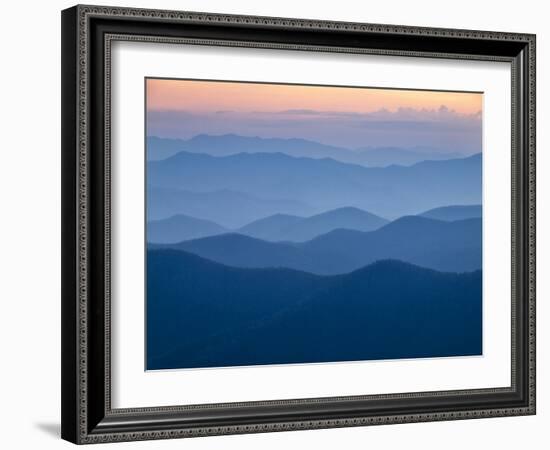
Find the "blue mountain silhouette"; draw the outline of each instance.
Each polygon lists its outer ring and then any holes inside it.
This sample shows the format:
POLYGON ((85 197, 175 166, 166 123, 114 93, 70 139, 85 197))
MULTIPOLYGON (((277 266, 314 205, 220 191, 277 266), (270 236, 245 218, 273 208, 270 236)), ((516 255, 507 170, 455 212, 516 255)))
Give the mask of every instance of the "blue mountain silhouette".
POLYGON ((270 216, 259 219, 248 224, 238 230, 239 233, 260 239, 271 241, 280 241, 285 239, 280 237, 284 234, 284 229, 285 230, 303 222, 306 218, 298 216, 285 214, 275 214, 270 216))
MULTIPOLYGON (((328 159, 297 158, 280 153, 243 153, 222 157, 185 152, 181 152, 165 160, 148 162, 148 186, 181 189, 197 192, 222 191, 236 191, 262 199, 290 199, 309 206, 318 212, 342 207, 343 200, 346 205, 362 209, 384 217, 394 218, 446 204, 473 204, 481 202, 481 155, 444 161, 425 161, 409 167, 393 166, 382 168, 369 168, 328 159)), ((263 216, 279 213, 307 216, 313 213, 304 211, 272 210, 263 216)), ((178 211, 196 217, 213 220, 214 218, 178 211)), ((222 225, 226 225, 223 220, 214 220, 222 225)))
POLYGON ((447 222, 416 216, 405 216, 373 232, 363 233, 352 230, 336 230, 304 243, 305 251, 321 254, 342 255, 342 268, 344 272, 381 259, 397 259, 441 271, 458 272, 482 269, 482 226, 481 219, 469 219, 452 222, 447 222), (346 260, 349 265, 344 265, 346 260))
POLYGON ((363 231, 370 231, 379 228, 388 222, 387 220, 365 211, 352 207, 343 207, 305 218, 278 214, 259 220, 240 228, 237 232, 261 239, 272 241, 282 241, 303 242, 338 228, 342 228, 363 231))
POLYGON ((147 369, 157 369, 272 364, 475 355, 481 354, 481 272, 458 274, 441 273, 397 261, 382 261, 345 275, 326 277, 285 269, 242 269, 224 266, 178 250, 149 250, 147 270, 147 369))
POLYGON ((155 248, 168 248, 180 250, 195 254, 204 258, 230 266, 246 268, 287 268, 319 274, 326 274, 341 273, 342 261, 329 258, 320 258, 316 252, 308 252, 295 244, 283 242, 270 242, 235 233, 219 235, 187 241, 175 244, 167 244, 163 247, 155 245, 155 248))
POLYGON ((360 160, 364 165, 372 167, 384 167, 392 165, 398 165, 409 166, 422 161, 431 160, 445 160, 462 158, 466 155, 456 152, 438 152, 434 149, 418 147, 414 148, 384 147, 365 147, 357 150, 360 160))
POLYGON ((151 221, 147 223, 147 242, 158 243, 171 243, 194 239, 226 233, 228 230, 214 222, 195 218, 181 214, 161 220, 151 221))
POLYGON ((315 158, 331 157, 337 159, 341 158, 345 161, 352 160, 357 156, 355 152, 346 148, 322 144, 314 141, 297 138, 286 139, 278 138, 268 138, 241 136, 236 134, 212 135, 201 134, 187 140, 179 139, 169 139, 153 136, 147 137, 147 150, 148 160, 158 160, 165 159, 182 151, 207 154, 214 156, 226 156, 241 153, 284 153, 294 156, 301 156, 315 158))
POLYGON ((369 232, 341 229, 334 230, 304 243, 270 242, 234 233, 226 234, 167 245, 167 247, 186 251, 217 262, 231 266, 247 268, 285 267, 323 275, 347 273, 378 260, 389 259, 396 259, 441 271, 460 272, 480 269, 482 261, 481 238, 481 219, 469 219, 461 221, 447 222, 416 216, 411 216, 399 219, 377 230, 369 232))
POLYGON ((421 216, 440 220, 452 221, 473 218, 482 218, 482 205, 452 205, 431 209, 420 214, 421 216))
MULTIPOLYGON (((277 214, 255 221, 237 230, 237 233, 269 241, 287 241, 300 242, 305 241, 338 228, 344 228, 365 231, 376 229, 388 222, 386 220, 357 208, 345 207, 304 218, 285 214, 277 214)), ((177 243, 182 241, 223 234, 232 232, 214 222, 179 214, 165 219, 149 221, 147 227, 147 241, 151 243, 177 243)))
POLYGON ((338 161, 373 167, 381 167, 391 165, 411 165, 424 160, 442 160, 465 157, 459 152, 440 152, 433 148, 368 147, 357 149, 352 149, 324 144, 310 140, 295 138, 288 139, 252 137, 233 134, 217 135, 211 135, 201 134, 186 140, 180 139, 161 138, 156 136, 148 136, 147 141, 147 159, 150 161, 166 159, 182 151, 208 154, 214 156, 226 156, 241 153, 284 153, 293 157, 326 158, 331 158, 338 161))
POLYGON ((192 192, 175 188, 160 188, 149 186, 147 190, 147 217, 149 221, 164 219, 176 215, 181 214, 200 219, 212 221, 228 229, 236 229, 260 218, 268 216, 276 212, 281 212, 291 214, 314 214, 319 210, 297 200, 279 199, 261 199, 254 195, 225 189, 214 191, 192 192))

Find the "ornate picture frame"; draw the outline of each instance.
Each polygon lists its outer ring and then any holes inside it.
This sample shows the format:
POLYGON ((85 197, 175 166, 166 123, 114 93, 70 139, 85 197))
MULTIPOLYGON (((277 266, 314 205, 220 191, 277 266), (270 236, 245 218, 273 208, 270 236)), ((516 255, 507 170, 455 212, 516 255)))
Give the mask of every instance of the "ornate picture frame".
POLYGON ((448 420, 535 414, 535 35, 523 34, 279 18, 209 14, 196 12, 167 11, 78 5, 62 12, 62 438, 78 444, 369 425, 448 420), (111 186, 113 174, 111 170, 111 50, 113 43, 121 41, 206 46, 308 51, 327 53, 506 62, 511 66, 511 231, 511 362, 510 385, 476 389, 445 390, 348 396, 338 392, 329 397, 266 400, 126 408, 114 408, 112 402, 112 371, 111 338, 115 324, 111 320, 111 186))

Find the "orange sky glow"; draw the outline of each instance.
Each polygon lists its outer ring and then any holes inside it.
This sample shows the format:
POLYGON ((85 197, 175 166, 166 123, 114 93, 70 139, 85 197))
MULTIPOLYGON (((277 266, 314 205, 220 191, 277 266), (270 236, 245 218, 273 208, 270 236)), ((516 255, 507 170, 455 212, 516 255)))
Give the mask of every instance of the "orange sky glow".
POLYGON ((198 112, 207 112, 220 110, 272 112, 291 109, 308 109, 320 111, 351 111, 361 113, 371 112, 386 109, 392 111, 403 108, 426 109, 430 110, 437 109, 443 105, 450 109, 462 114, 476 114, 482 110, 482 95, 477 93, 428 91, 392 89, 358 88, 254 83, 160 79, 147 79, 147 110, 184 110, 198 112))

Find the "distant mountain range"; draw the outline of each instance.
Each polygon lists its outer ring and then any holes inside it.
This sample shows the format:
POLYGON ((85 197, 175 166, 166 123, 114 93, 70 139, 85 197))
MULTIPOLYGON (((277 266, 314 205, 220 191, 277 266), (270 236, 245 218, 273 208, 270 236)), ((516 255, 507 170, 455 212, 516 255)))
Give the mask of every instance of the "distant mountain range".
POLYGON ((456 159, 464 158, 466 155, 456 152, 450 152, 440 153, 433 149, 420 147, 410 148, 388 147, 368 147, 361 148, 356 151, 359 160, 364 165, 370 167, 384 167, 394 165, 410 166, 423 161, 432 161, 456 159))
POLYGON ((187 140, 163 138, 152 136, 147 137, 147 161, 154 161, 168 158, 182 151, 207 154, 214 156, 227 156, 242 153, 284 153, 293 157, 324 158, 329 158, 342 162, 357 164, 372 167, 379 167, 391 165, 411 165, 424 160, 443 160, 464 157, 464 155, 457 152, 439 152, 435 149, 430 148, 364 147, 356 150, 342 147, 328 145, 304 139, 290 139, 249 137, 232 134, 220 135, 209 135, 201 134, 187 140))
POLYGON ((358 208, 386 218, 394 218, 415 213, 419 210, 427 210, 445 204, 479 204, 481 200, 481 153, 467 158, 442 161, 425 161, 409 167, 393 166, 382 168, 369 168, 328 159, 297 158, 280 153, 243 153, 222 157, 186 152, 180 152, 166 160, 148 162, 148 196, 159 194, 158 187, 173 191, 168 200, 159 199, 148 202, 148 219, 152 220, 177 214, 184 214, 216 222, 223 226, 235 228, 260 218, 275 214, 306 216, 341 207, 343 202, 348 206, 358 208), (201 194, 208 199, 208 206, 200 201, 188 202, 174 194, 173 190, 192 192, 194 196, 201 194), (251 206, 239 201, 230 206, 225 197, 227 192, 247 198, 251 206), (283 204, 274 205, 276 201, 283 204))
POLYGON ((448 206, 436 208, 430 210, 420 214, 421 216, 440 220, 452 221, 473 218, 482 218, 482 205, 458 205, 456 206, 448 206))
POLYGON ((374 230, 386 224, 387 220, 365 211, 351 207, 344 207, 305 218, 286 215, 275 215, 254 222, 238 230, 242 234, 270 241, 282 241, 303 242, 338 228, 366 231, 374 230))
POLYGON ((355 152, 346 148, 326 145, 316 142, 298 138, 292 139, 249 137, 234 134, 218 135, 208 135, 202 134, 187 140, 162 138, 151 136, 147 138, 147 152, 148 160, 163 160, 182 151, 206 154, 213 156, 227 156, 242 153, 285 153, 291 156, 317 158, 332 158, 337 159, 342 158, 349 163, 349 158, 354 158, 355 152))
MULTIPOLYGON (((245 235, 269 241, 285 241, 300 242, 305 241, 338 228, 366 231, 375 230, 389 221, 356 208, 345 207, 308 217, 302 217, 284 214, 277 214, 254 221, 245 226, 233 231, 245 235)), ((181 214, 177 214, 166 219, 149 221, 147 227, 147 241, 153 243, 173 243, 231 232, 231 230, 208 220, 198 219, 181 214)))
POLYGON ((206 220, 198 219, 192 217, 179 214, 166 219, 147 222, 147 242, 158 243, 171 243, 186 240, 194 239, 221 234, 228 232, 228 230, 214 222, 206 220))
POLYGON ((346 149, 301 139, 266 139, 233 135, 216 136, 200 135, 186 141, 148 137, 146 206, 147 226, 147 369, 159 369, 475 355, 481 354, 482 254, 482 154, 462 158, 425 149, 378 148, 346 149))
MULTIPOLYGON (((366 232, 347 229, 337 229, 302 243, 280 242, 270 242, 235 233, 225 234, 186 241, 161 247, 182 250, 225 265, 246 268, 271 268, 282 267, 325 275, 347 273, 379 260, 396 259, 439 271, 460 272, 480 269, 482 264, 481 219, 477 218, 448 222, 417 216, 409 216, 396 220, 374 231, 366 232)), ((153 244, 150 248, 159 248, 153 244)))
POLYGON ((482 220, 479 218, 448 222, 416 216, 405 216, 375 231, 366 233, 352 230, 335 230, 302 244, 306 253, 326 254, 335 255, 334 258, 340 258, 342 272, 353 270, 366 264, 385 259, 397 259, 424 267, 447 272, 461 272, 482 269, 482 220))
POLYGON ((166 219, 176 215, 183 215, 214 222, 227 229, 237 229, 251 222, 278 212, 299 215, 303 214, 308 215, 317 213, 319 210, 297 200, 274 199, 270 200, 262 199, 250 194, 224 189, 207 192, 192 192, 187 190, 175 188, 159 188, 149 186, 147 190, 147 221, 166 219))
POLYGON ((478 355, 482 352, 481 272, 458 274, 441 273, 396 261, 382 261, 345 275, 324 277, 287 269, 243 269, 221 265, 179 250, 149 250, 147 261, 147 369, 158 369, 252 365, 452 356, 478 355))

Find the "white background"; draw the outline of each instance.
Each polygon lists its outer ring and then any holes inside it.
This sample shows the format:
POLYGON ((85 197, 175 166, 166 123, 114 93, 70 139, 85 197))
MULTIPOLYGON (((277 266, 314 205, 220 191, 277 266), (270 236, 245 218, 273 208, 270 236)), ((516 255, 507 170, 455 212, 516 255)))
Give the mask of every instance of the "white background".
MULTIPOLYGON (((60 354, 59 316, 60 280, 60 24, 59 10, 73 3, 54 0, 49 2, 12 2, 3 8, 1 89, 2 93, 2 160, 0 177, 2 249, 0 253, 2 267, 0 331, 1 360, 0 385, 1 445, 5 448, 69 448, 69 444, 59 440, 60 354)), ((107 4, 235 13, 480 29, 527 32, 538 34, 538 212, 538 416, 389 426, 218 437, 188 440, 118 444, 119 448, 143 448, 238 449, 315 447, 320 448, 390 448, 447 449, 480 448, 487 445, 496 448, 544 448, 550 416, 550 391, 547 386, 549 353, 548 347, 550 311, 545 301, 550 296, 550 285, 548 280, 550 245, 546 229, 550 228, 549 200, 544 195, 550 188, 549 178, 543 176, 550 168, 550 161, 546 150, 550 145, 546 124, 550 119, 550 93, 543 80, 549 78, 548 45, 550 38, 542 2, 484 2, 465 0, 443 5, 438 1, 393 1, 364 3, 345 0, 337 2, 301 1, 254 2, 241 0, 145 1, 134 0, 130 3, 111 0, 107 4)))
POLYGON ((511 150, 510 103, 511 76, 509 63, 320 53, 311 53, 254 49, 147 44, 132 42, 116 42, 112 48, 112 231, 112 349, 113 377, 112 404, 114 408, 125 408, 189 404, 375 394, 510 386, 510 315, 511 197, 502 195, 503 191, 510 191, 511 150), (143 104, 144 77, 153 74, 157 76, 305 83, 331 85, 393 87, 472 91, 483 92, 483 356, 321 364, 284 365, 194 370, 143 371, 144 348, 136 343, 144 342, 144 283, 136 282, 144 277, 144 199, 145 185, 143 136, 145 132, 143 104), (405 377, 395 375, 407 372, 405 377))

